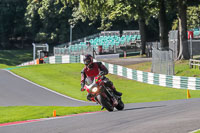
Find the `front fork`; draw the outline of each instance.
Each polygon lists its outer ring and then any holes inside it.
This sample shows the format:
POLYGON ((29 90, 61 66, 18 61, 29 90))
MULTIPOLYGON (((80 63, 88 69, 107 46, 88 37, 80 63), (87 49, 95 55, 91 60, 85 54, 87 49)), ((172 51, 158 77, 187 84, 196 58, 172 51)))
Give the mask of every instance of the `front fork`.
MULTIPOLYGON (((117 101, 118 97, 117 99, 116 97, 113 93, 108 90, 111 88, 107 88, 104 86, 101 87, 105 88, 101 90, 105 90, 101 92, 101 95, 104 97, 110 98, 108 99, 111 100, 114 107, 118 105, 118 99, 117 101), (103 95, 103 93, 104 93, 104 94, 103 95)), ((96 102, 98 102, 101 106, 102 104, 101 105, 101 101, 98 100, 96 95, 94 98, 96 102)), ((100 94, 99 93, 99 95, 100 95, 100 94)))
POLYGON ((113 101, 113 105, 114 107, 118 105, 118 101, 116 97, 113 93, 108 90, 111 88, 108 88, 108 89, 104 86, 106 89, 105 90, 108 95, 109 98, 113 101))

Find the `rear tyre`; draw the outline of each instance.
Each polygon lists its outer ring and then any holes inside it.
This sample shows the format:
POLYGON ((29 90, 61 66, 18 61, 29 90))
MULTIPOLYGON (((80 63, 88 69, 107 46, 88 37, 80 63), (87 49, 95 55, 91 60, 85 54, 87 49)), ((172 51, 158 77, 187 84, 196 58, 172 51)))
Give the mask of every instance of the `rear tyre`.
POLYGON ((114 109, 113 105, 112 107, 112 102, 107 100, 107 99, 100 95, 98 95, 97 98, 101 103, 103 107, 104 107, 110 112, 112 112, 114 109))
POLYGON ((119 102, 117 106, 115 108, 118 110, 123 110, 124 108, 124 104, 121 99, 120 101, 119 99, 119 102))

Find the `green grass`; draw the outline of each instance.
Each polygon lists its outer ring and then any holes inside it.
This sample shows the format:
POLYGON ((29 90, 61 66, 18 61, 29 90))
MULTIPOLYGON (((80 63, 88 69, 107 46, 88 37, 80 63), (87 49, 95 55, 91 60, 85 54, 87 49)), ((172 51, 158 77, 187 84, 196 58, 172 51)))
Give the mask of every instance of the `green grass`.
MULTIPOLYGON (((78 99, 82 100, 86 100, 86 92, 80 92, 80 72, 83 66, 82 64, 55 64, 53 65, 48 64, 44 65, 40 65, 16 69, 12 69, 13 72, 30 80, 48 88, 69 96, 78 99)), ((122 98, 125 103, 146 102, 160 101, 180 99, 186 99, 186 90, 169 88, 152 85, 147 84, 138 82, 113 75, 109 74, 108 76, 114 84, 119 91, 123 92, 122 98)), ((37 106, 10 106, 8 107, 0 107, 0 123, 26 120, 51 117, 54 109, 56 110, 58 116, 64 115, 73 114, 84 112, 95 111, 100 110, 100 106, 76 107, 61 107, 43 106, 45 107, 37 106)), ((0 51, 0 68, 6 68, 13 67, 17 65, 26 61, 32 60, 32 51, 0 51)), ((176 75, 185 76, 193 76, 198 77, 200 74, 199 70, 195 69, 189 69, 188 61, 184 61, 176 63, 175 71, 176 75)), ((150 71, 151 63, 147 62, 149 63, 145 63, 134 65, 128 66, 131 68, 144 71, 150 71)), ((200 97, 200 91, 195 91, 191 90, 190 93, 193 99, 194 98, 200 97)))
POLYGON ((12 71, 19 75, 28 79, 32 81, 48 88, 54 90, 58 92, 69 96, 72 97, 83 100, 86 100, 86 92, 80 92, 80 76, 83 65, 81 64, 48 64, 44 65, 37 65, 35 66, 10 70, 12 71))
MULTIPOLYGON (((135 81, 126 79, 121 77, 118 77, 114 75, 110 75, 109 77, 114 83, 117 88, 122 92, 123 92, 123 101, 126 103, 145 102, 165 101, 167 100, 186 99, 186 90, 182 89, 178 89, 163 87, 155 85, 152 85, 135 81)), ((190 93, 193 99, 194 98, 200 97, 200 91, 196 90, 195 92, 194 90, 192 91, 191 89, 190 93)))
POLYGON ((124 66, 132 69, 148 72, 151 72, 151 68, 152 62, 146 62, 142 63, 130 65, 124 66))
POLYGON ((12 67, 20 64, 24 62, 29 61, 33 59, 32 52, 31 50, 0 50, 0 69, 5 68, 12 67))
MULTIPOLYGON (((14 69, 10 70, 19 75, 48 88, 77 99, 86 100, 86 92, 80 92, 80 72, 83 66, 82 64, 46 64, 44 65, 39 65, 14 69)), ((123 92, 122 98, 124 103, 147 102, 159 101, 181 99, 186 99, 186 90, 169 88, 137 82, 135 81, 109 74, 108 77, 114 84, 119 91, 123 92)), ((100 107, 93 106, 89 107, 48 107, 26 106, 16 106, 12 107, 0 107, 0 123, 25 120, 42 118, 51 117, 53 110, 56 110, 58 115, 64 115, 84 112, 95 111, 100 110, 100 107)), ((200 97, 200 91, 190 91, 192 98, 200 97)))
POLYGON ((15 66, 4 65, 6 64, 0 64, 0 69, 9 68, 13 67, 15 66))
MULTIPOLYGON (((48 88, 77 99, 84 100, 86 100, 86 92, 80 92, 80 71, 82 70, 83 66, 82 64, 56 64, 52 65, 48 64, 46 65, 40 65, 29 67, 17 69, 13 69, 12 71, 19 75, 48 88)), ((166 100, 185 99, 186 97, 186 90, 180 89, 176 89, 147 84, 138 82, 124 78, 114 75, 109 74, 107 77, 111 80, 119 91, 123 92, 123 96, 122 97, 124 102, 126 103, 145 102, 162 101, 166 100)), ((200 91, 192 91, 191 89, 191 94, 193 98, 200 97, 200 91)))
MULTIPOLYGON (((189 65, 189 61, 187 60, 181 60, 183 61, 179 61, 175 62, 175 75, 178 76, 194 77, 200 77, 200 70, 198 68, 194 68, 190 69, 189 65)), ((150 62, 146 62, 144 63, 135 64, 131 65, 127 65, 126 67, 131 68, 137 70, 139 70, 147 72, 151 72, 151 67, 152 63, 150 62)))
POLYGON ((197 131, 193 133, 200 133, 200 130, 197 131))
MULTIPOLYGON (((12 69, 13 72, 30 80, 48 88, 77 99, 86 100, 86 92, 80 92, 80 72, 83 66, 82 64, 47 64, 45 65, 39 65, 27 67, 16 69, 12 69)), ((107 77, 111 80, 119 91, 123 92, 122 98, 125 103, 148 102, 163 101, 167 100, 186 99, 186 90, 169 88, 152 85, 147 84, 138 82, 124 78, 114 75, 109 74, 107 77)), ((58 116, 70 114, 100 110, 100 107, 96 106, 84 107, 55 107, 47 106, 49 107, 27 106, 12 106, 14 107, 8 106, 10 107, 0 107, 0 123, 1 123, 26 120, 51 117, 53 110, 56 110, 58 116)), ((200 91, 191 90, 190 93, 192 98, 200 97, 200 91)))
POLYGON ((0 123, 6 123, 16 121, 21 121, 33 119, 46 118, 53 117, 53 111, 56 110, 56 116, 62 116, 66 115, 75 114, 86 112, 100 111, 100 106, 91 106, 73 107, 69 107, 51 106, 10 106, 8 107, 0 107, 0 123))
POLYGON ((181 76, 194 77, 200 77, 200 70, 196 68, 194 68, 190 69, 189 65, 189 61, 187 60, 182 60, 184 61, 180 61, 176 62, 175 67, 175 73, 177 76, 181 76))

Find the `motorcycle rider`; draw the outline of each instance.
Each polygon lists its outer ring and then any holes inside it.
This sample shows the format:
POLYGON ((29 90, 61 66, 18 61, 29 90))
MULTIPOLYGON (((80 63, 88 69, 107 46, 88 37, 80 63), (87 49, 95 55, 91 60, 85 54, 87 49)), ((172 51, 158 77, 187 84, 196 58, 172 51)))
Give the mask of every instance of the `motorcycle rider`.
MULTIPOLYGON (((100 74, 103 75, 107 75, 108 73, 108 69, 100 62, 93 62, 93 58, 90 54, 86 54, 88 55, 85 55, 83 60, 85 65, 85 66, 81 72, 81 91, 82 91, 86 90, 84 88, 86 78, 88 78, 92 79, 98 75, 100 74)), ((113 90, 114 94, 120 96, 122 95, 122 93, 117 91, 113 84, 108 78, 104 77, 103 82, 104 80, 105 85, 113 90)), ((90 102, 91 100, 91 96, 92 98, 91 94, 88 93, 87 96, 87 98, 90 102)))

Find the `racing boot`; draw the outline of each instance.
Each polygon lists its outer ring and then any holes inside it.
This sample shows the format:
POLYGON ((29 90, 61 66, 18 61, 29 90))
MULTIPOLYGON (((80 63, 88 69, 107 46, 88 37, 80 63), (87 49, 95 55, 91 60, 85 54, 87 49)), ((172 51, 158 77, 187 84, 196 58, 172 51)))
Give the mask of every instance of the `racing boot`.
POLYGON ((102 110, 105 108, 102 106, 101 109, 102 110))
POLYGON ((118 96, 122 96, 122 93, 117 91, 116 88, 113 88, 113 90, 114 94, 118 96))

